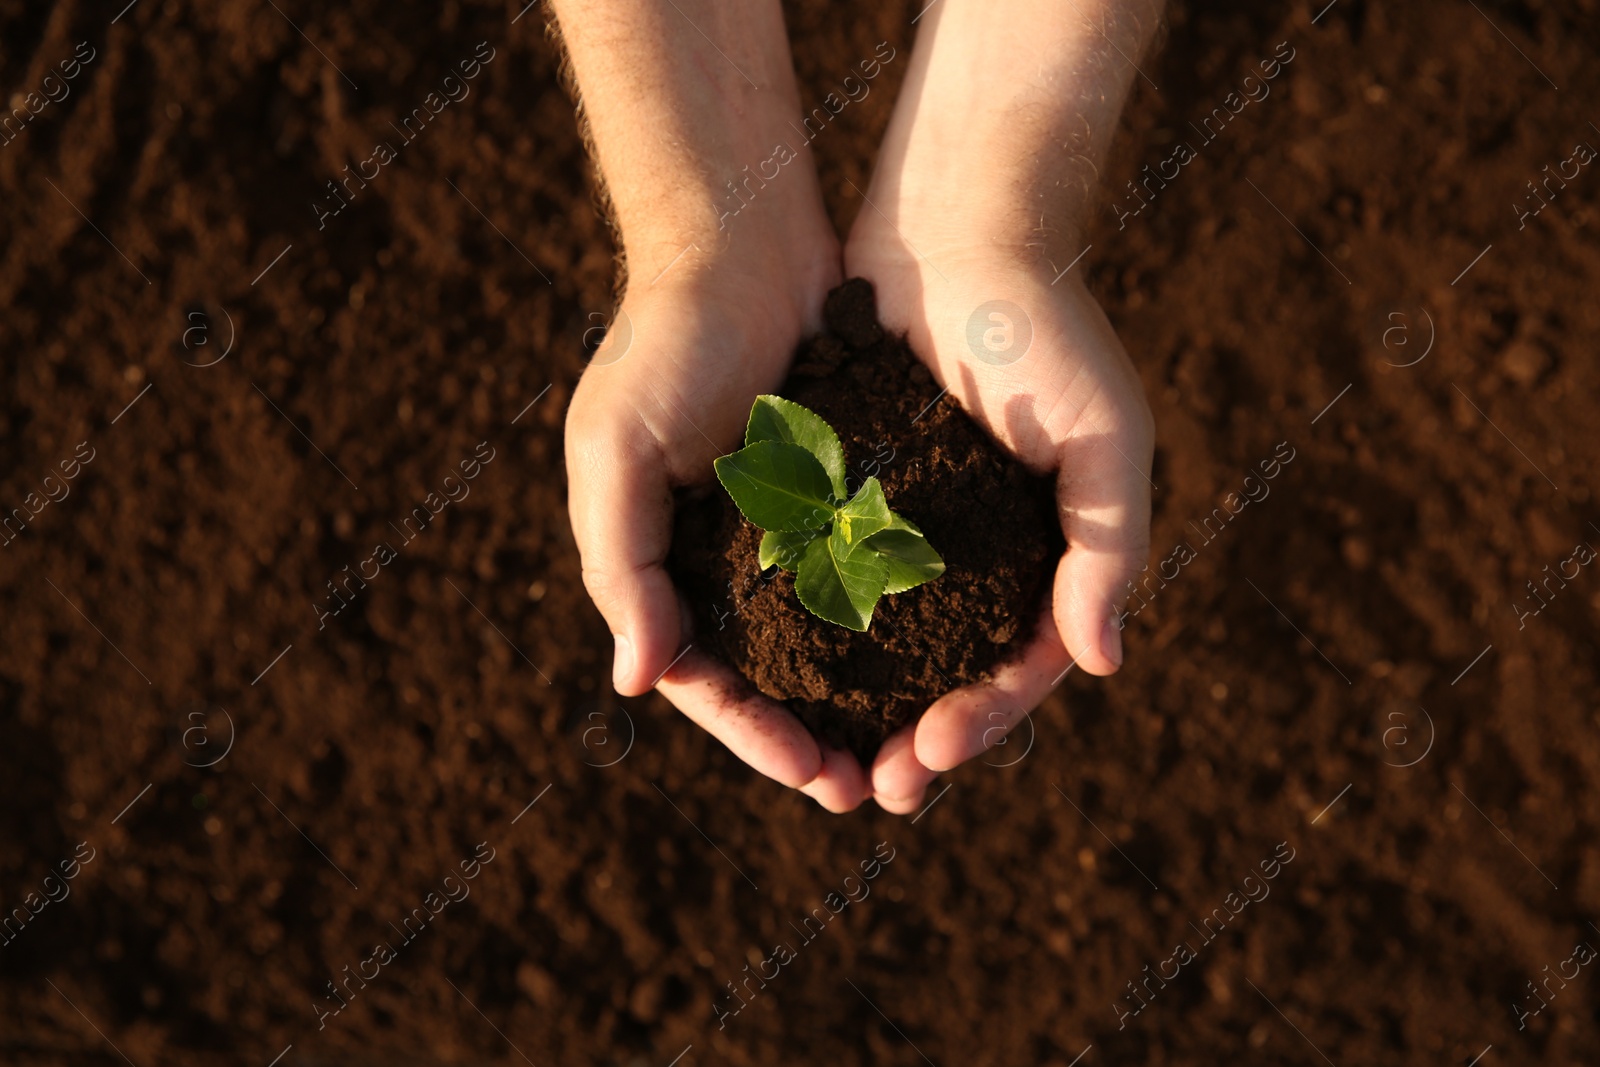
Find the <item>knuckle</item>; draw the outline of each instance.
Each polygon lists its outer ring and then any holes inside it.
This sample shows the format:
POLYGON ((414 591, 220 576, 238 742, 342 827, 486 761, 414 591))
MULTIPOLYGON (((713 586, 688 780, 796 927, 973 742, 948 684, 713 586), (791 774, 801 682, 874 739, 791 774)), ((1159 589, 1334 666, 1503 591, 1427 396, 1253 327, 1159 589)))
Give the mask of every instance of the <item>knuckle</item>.
POLYGON ((607 619, 632 599, 626 578, 607 568, 585 565, 581 571, 582 581, 591 599, 607 619))

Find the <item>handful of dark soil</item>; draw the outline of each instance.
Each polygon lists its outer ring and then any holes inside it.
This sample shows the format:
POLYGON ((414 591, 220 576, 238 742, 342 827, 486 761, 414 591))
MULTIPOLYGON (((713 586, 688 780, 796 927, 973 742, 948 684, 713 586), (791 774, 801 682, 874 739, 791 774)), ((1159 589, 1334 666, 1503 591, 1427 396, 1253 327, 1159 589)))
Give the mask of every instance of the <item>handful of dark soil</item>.
POLYGON ((937 697, 957 687, 983 680, 993 668, 1019 654, 1031 639, 1064 545, 1055 511, 1053 479, 1032 474, 996 444, 935 382, 901 337, 891 336, 879 325, 871 283, 853 278, 830 293, 825 306, 826 332, 804 343, 780 394, 817 412, 837 430, 844 448, 852 493, 867 477, 879 477, 890 507, 919 527, 947 564, 942 577, 879 602, 869 631, 860 634, 810 615, 795 595, 793 574, 757 566, 761 531, 745 520, 724 491, 680 500, 669 570, 692 606, 697 644, 728 661, 765 695, 786 703, 823 742, 851 752, 868 768, 885 737, 918 717, 937 697))

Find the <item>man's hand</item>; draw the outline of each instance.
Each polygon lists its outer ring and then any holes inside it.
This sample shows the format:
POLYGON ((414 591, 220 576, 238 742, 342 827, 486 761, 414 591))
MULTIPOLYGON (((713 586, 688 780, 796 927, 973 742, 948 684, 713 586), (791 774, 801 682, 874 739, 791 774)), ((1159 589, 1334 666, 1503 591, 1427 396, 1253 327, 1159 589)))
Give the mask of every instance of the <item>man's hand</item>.
POLYGON ((823 298, 840 279, 838 242, 823 209, 811 157, 773 152, 790 139, 800 110, 777 0, 681 0, 665 5, 634 0, 564 0, 557 6, 597 158, 603 171, 629 271, 626 297, 575 393, 565 425, 569 507, 587 588, 615 636, 614 686, 624 696, 654 688, 754 768, 838 811, 854 807, 866 793, 864 774, 853 758, 821 748, 792 713, 766 698, 730 699, 742 687, 731 669, 688 645, 686 613, 663 566, 671 545, 674 488, 712 481, 714 457, 737 449, 753 399, 780 386, 801 338, 820 329, 823 298))
POLYGON ((1099 166, 1134 71, 1128 56, 1139 56, 1154 28, 1160 5, 1152 0, 1011 0, 997 7, 972 0, 944 0, 924 23, 878 169, 845 249, 846 273, 873 281, 885 326, 906 333, 911 347, 970 415, 1031 469, 1056 475, 1058 507, 1068 548, 1057 569, 1051 604, 1023 658, 999 670, 991 684, 961 688, 938 699, 918 722, 888 739, 871 769, 871 789, 882 808, 913 812, 933 776, 991 748, 1075 666, 1098 676, 1112 673, 1122 664, 1120 613, 1128 583, 1144 566, 1148 552, 1153 424, 1139 379, 1103 313, 1082 284, 1083 224, 1099 166))
POLYGON ((840 277, 837 242, 825 217, 808 148, 792 160, 774 150, 788 141, 798 102, 777 0, 683 0, 664 6, 637 0, 558 0, 561 21, 631 276, 618 321, 574 395, 567 428, 569 503, 588 588, 616 637, 615 685, 626 696, 655 688, 755 768, 841 812, 873 794, 890 811, 913 811, 930 777, 982 750, 1037 702, 1073 661, 1095 673, 1110 673, 1120 661, 1120 639, 1112 622, 1126 582, 1144 562, 1152 429, 1139 385, 1107 322, 1076 279, 1044 268, 1077 245, 1093 179, 1132 76, 1126 55, 1138 56, 1154 28, 1161 0, 1003 0, 946 0, 928 12, 871 192, 846 251, 849 270, 875 281, 886 325, 904 331, 941 381, 1000 441, 1036 469, 1057 471, 1068 550, 1057 575, 1054 604, 1027 656, 986 686, 959 690, 938 700, 919 724, 887 741, 869 777, 851 756, 821 748, 789 712, 760 697, 735 704, 733 671, 687 647, 685 618, 663 564, 671 543, 672 488, 710 480, 712 458, 735 447, 753 396, 776 388, 801 337, 819 328, 822 299, 840 277), (1006 332, 991 311, 1032 332, 1026 349, 972 347, 968 322, 1006 332))
POLYGON ((894 234, 869 224, 854 233, 847 254, 848 271, 874 281, 886 326, 907 332, 911 346, 951 395, 1003 445, 1031 469, 1056 475, 1058 508, 1068 548, 1056 571, 1051 609, 1039 619, 1037 635, 1022 658, 998 671, 992 683, 958 689, 935 701, 920 721, 887 742, 871 770, 872 789, 881 807, 898 812, 914 811, 931 778, 991 748, 1062 679, 1071 664, 1097 676, 1113 673, 1122 662, 1119 614, 1129 581, 1143 568, 1148 551, 1153 427, 1139 379, 1100 309, 1081 284, 1064 278, 1053 287, 1046 273, 1007 259, 962 258, 946 245, 923 261, 894 234))
POLYGON ((803 335, 817 330, 823 296, 838 281, 836 257, 822 258, 804 274, 747 264, 738 255, 690 253, 656 284, 632 287, 607 337, 575 393, 565 428, 570 512, 583 564, 584 583, 615 635, 614 686, 623 695, 639 695, 654 687, 755 769, 791 787, 801 787, 829 807, 854 806, 865 787, 854 760, 828 761, 804 726, 781 706, 759 697, 736 703, 725 695, 739 688, 731 669, 695 648, 679 658, 690 640, 678 596, 663 566, 672 539, 673 487, 707 482, 715 458, 738 447, 752 398, 776 390, 803 335))

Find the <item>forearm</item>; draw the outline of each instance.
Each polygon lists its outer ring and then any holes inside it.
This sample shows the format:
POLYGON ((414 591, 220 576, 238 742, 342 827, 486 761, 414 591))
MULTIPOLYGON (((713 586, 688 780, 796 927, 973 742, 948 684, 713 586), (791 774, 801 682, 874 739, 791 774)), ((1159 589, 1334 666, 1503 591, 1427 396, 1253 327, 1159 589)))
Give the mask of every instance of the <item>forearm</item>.
POLYGON ((632 275, 650 279, 691 244, 708 251, 732 242, 732 230, 781 236, 797 216, 813 222, 815 183, 797 166, 772 181, 746 184, 780 142, 793 143, 791 121, 798 116, 798 97, 779 0, 560 0, 556 6, 597 161, 604 177, 632 275))
POLYGON ((917 106, 897 111, 885 144, 885 156, 900 159, 882 190, 891 203, 947 205, 943 214, 969 232, 974 223, 988 227, 998 241, 1034 248, 1044 245, 1052 255, 1080 250, 1084 217, 1140 59, 1159 26, 1163 0, 942 0, 923 19, 904 92, 917 106))

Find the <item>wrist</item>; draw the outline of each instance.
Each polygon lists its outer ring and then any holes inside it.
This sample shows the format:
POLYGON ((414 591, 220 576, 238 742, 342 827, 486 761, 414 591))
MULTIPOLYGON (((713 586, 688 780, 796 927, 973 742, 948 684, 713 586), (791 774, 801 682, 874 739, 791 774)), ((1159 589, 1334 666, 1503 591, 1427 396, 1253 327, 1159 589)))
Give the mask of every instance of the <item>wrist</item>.
POLYGON ((767 334, 792 335, 791 342, 822 327, 822 307, 828 291, 841 281, 841 254, 838 240, 818 201, 813 213, 801 212, 781 217, 761 215, 741 216, 736 225, 706 233, 652 226, 642 234, 625 234, 622 300, 630 308, 662 301, 693 306, 705 300, 742 307, 766 324, 767 334))
POLYGON ((624 193, 613 200, 630 287, 647 286, 669 274, 701 272, 711 268, 741 271, 769 280, 791 281, 798 284, 838 274, 839 241, 825 210, 808 151, 797 138, 774 135, 766 148, 749 154, 726 153, 674 188, 646 198, 624 193))

